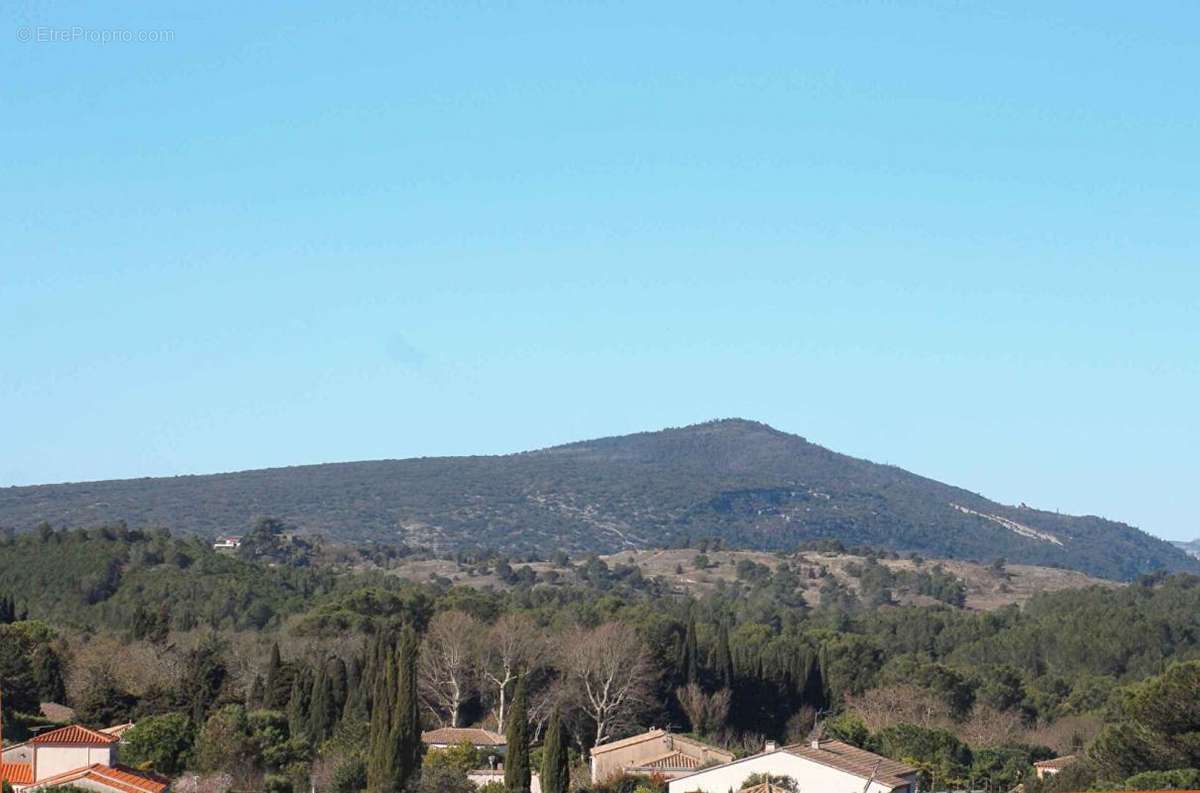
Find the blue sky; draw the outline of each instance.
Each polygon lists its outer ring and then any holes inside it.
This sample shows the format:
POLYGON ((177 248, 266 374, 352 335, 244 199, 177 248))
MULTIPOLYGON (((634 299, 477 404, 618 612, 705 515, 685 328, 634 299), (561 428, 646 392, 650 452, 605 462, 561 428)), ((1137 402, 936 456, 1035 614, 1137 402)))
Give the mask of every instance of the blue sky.
POLYGON ((63 1, 5 4, 0 103, 0 340, 0 485, 231 470, 333 460, 499 452, 729 416, 756 418, 841 451, 902 466, 1003 500, 1121 519, 1168 538, 1200 536, 1194 512, 1200 403, 1200 146, 1200 7, 1194 3, 888 2, 367 4, 355 13, 334 4, 152 4, 121 10, 63 1), (108 30, 157 37, 166 41, 94 41, 108 30))

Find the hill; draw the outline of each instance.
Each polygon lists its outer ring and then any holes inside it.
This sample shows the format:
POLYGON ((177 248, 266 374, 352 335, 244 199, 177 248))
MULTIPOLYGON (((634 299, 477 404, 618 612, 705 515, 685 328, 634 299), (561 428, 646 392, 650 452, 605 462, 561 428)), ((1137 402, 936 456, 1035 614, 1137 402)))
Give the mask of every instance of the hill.
POLYGON ((1200 558, 1200 539, 1197 539, 1189 541, 1174 541, 1172 544, 1179 548, 1191 556, 1196 558, 1200 558))
POLYGON ((1066 567, 1109 578, 1126 579, 1157 570, 1200 571, 1200 563, 1169 544, 1129 526, 1092 516, 1074 516, 998 504, 977 494, 902 470, 843 455, 759 423, 737 419, 583 442, 513 455, 410 459, 316 465, 211 475, 6 488, 0 491, 0 525, 25 530, 44 520, 56 525, 94 525, 122 520, 135 527, 163 526, 208 536, 245 529, 255 515, 272 515, 305 530, 352 542, 398 540, 441 549, 488 546, 511 552, 561 549, 572 553, 603 552, 684 544, 705 537, 721 538, 727 546, 758 550, 788 550, 805 540, 826 538, 937 557, 988 560, 1000 557, 1018 563, 1066 567))

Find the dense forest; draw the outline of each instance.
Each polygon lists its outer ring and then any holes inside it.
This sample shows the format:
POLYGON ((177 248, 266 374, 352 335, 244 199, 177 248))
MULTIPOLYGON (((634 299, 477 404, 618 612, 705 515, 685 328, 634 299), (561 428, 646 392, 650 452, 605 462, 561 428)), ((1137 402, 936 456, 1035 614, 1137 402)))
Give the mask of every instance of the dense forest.
POLYGON ((235 532, 255 515, 273 514, 306 531, 344 541, 398 543, 452 550, 471 543, 525 553, 552 546, 578 554, 693 542, 698 537, 720 537, 733 547, 774 551, 792 548, 804 540, 831 539, 935 557, 990 561, 1001 556, 1013 562, 1066 567, 1121 581, 1161 569, 1200 574, 1200 559, 1123 523, 998 504, 970 491, 835 452, 753 421, 727 420, 677 429, 589 441, 534 452, 494 457, 431 458, 306 466, 214 475, 6 488, 0 490, 0 525, 26 532, 45 520, 58 527, 123 522, 138 528, 162 526, 207 537, 235 532))
POLYGON ((466 791, 464 771, 484 761, 466 748, 422 757, 413 730, 441 725, 482 724, 517 735, 514 746, 528 746, 525 767, 563 766, 574 791, 658 790, 656 780, 627 780, 590 788, 581 762, 589 746, 654 725, 670 725, 743 753, 758 751, 764 740, 801 740, 815 729, 916 765, 926 784, 1007 790, 1028 776, 1032 761, 1057 755, 1080 754, 1063 783, 1096 787, 1194 784, 1199 764, 1200 578, 1157 573, 1124 587, 1098 587, 1040 595, 1024 606, 981 612, 964 610, 954 578, 932 562, 899 576, 877 561, 888 551, 865 552, 855 590, 803 569, 781 551, 778 566, 739 565, 736 580, 700 598, 687 597, 632 567, 557 554, 550 570, 533 573, 524 558, 460 553, 461 563, 488 569, 507 582, 503 589, 469 589, 444 580, 406 581, 388 570, 408 550, 337 548, 289 534, 278 520, 259 522, 235 555, 221 555, 195 539, 114 526, 82 530, 41 530, 0 539, 0 684, 4 685, 5 736, 13 739, 46 722, 40 703, 65 703, 85 723, 99 727, 137 718, 127 757, 146 770, 227 779, 231 790, 361 790, 466 791), (582 694, 598 677, 617 682, 624 696, 599 702, 582 694), (896 606, 900 590, 928 591, 937 605, 896 606), (819 587, 819 605, 808 606, 802 592, 819 587))

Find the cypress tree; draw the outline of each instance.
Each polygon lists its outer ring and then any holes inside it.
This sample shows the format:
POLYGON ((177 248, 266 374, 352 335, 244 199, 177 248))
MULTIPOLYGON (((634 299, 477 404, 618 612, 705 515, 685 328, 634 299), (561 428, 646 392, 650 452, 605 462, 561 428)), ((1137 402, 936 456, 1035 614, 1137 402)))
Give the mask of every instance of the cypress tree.
POLYGON ((723 688, 732 690, 734 681, 734 671, 728 627, 723 620, 719 625, 715 665, 723 688))
POLYGON ((331 710, 333 714, 331 718, 331 727, 339 720, 348 699, 349 693, 348 668, 345 662, 340 658, 335 658, 329 670, 329 679, 331 695, 331 710))
POLYGON ((332 731, 334 717, 331 682, 326 669, 327 665, 322 663, 313 679, 310 692, 307 725, 307 735, 314 744, 320 744, 332 731))
POLYGON ((569 769, 569 756, 566 730, 562 727, 560 711, 556 709, 552 714, 545 734, 541 772, 541 789, 543 793, 568 793, 570 780, 569 769))
POLYGON ((397 790, 403 790, 420 771, 422 750, 418 690, 418 665, 419 645, 415 632, 407 627, 401 635, 397 675, 397 691, 393 724, 393 742, 396 748, 396 780, 397 790))
POLYGON ((256 674, 252 683, 247 699, 249 708, 258 708, 263 706, 265 695, 265 684, 261 674, 256 674))
POLYGON ((679 667, 679 675, 685 685, 697 683, 699 675, 697 652, 696 626, 694 613, 690 613, 688 621, 684 641, 681 651, 679 667))
POLYGON ((347 685, 347 698, 343 709, 342 718, 357 721, 368 721, 370 716, 368 701, 369 697, 369 682, 364 675, 362 664, 358 657, 353 657, 349 666, 347 685))
POLYGON ((308 736, 310 697, 312 688, 311 673, 303 672, 295 676, 287 708, 288 726, 291 737, 296 738, 308 736))
POLYGON ((507 747, 505 766, 505 784, 507 793, 530 793, 531 775, 526 686, 524 676, 517 684, 511 709, 507 717, 506 737, 507 747))
POLYGON ((277 709, 286 703, 290 692, 290 681, 285 686, 285 675, 280 655, 278 643, 276 641, 272 646, 266 674, 265 689, 262 705, 267 708, 277 709))
MULTIPOLYGON (((377 669, 373 675, 375 682, 372 700, 369 740, 370 745, 367 765, 368 793, 393 793, 396 789, 396 748, 393 739, 394 694, 396 682, 395 665, 390 663, 386 669, 377 669)), ((379 652, 377 647, 373 657, 378 658, 379 652)))

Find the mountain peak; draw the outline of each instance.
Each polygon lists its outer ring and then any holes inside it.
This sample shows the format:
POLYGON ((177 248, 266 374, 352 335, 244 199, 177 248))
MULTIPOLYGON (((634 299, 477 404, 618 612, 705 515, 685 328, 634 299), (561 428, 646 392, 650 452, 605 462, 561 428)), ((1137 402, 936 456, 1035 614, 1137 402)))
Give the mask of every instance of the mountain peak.
POLYGON ((134 528, 159 526, 210 536, 241 532, 257 515, 270 514, 302 530, 353 542, 401 542, 443 550, 487 546, 515 553, 553 548, 582 553, 671 545, 702 537, 722 538, 730 547, 786 551, 807 540, 825 539, 934 556, 1064 566, 1103 576, 1128 579, 1159 569, 1200 571, 1200 561, 1132 527, 1094 517, 1077 517, 995 503, 977 494, 898 469, 843 455, 750 419, 725 418, 682 427, 583 441, 533 452, 500 456, 429 458, 315 465, 215 475, 0 489, 0 525, 29 530, 44 520, 60 526, 87 527, 124 520, 134 528))

